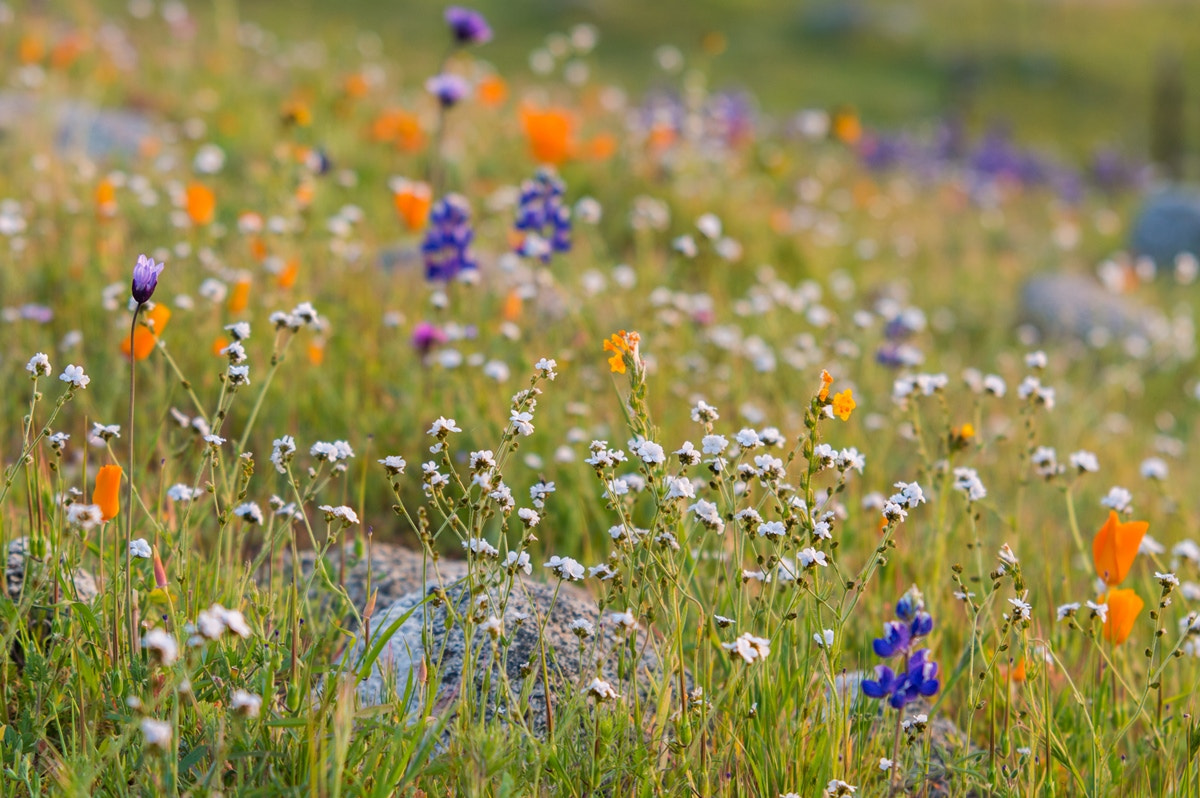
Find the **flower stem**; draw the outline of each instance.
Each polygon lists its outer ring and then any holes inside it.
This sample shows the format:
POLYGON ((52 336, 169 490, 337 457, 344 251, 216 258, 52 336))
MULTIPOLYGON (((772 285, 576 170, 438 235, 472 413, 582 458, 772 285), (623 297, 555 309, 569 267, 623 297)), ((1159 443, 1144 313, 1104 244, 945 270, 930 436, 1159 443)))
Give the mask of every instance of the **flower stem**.
MULTIPOLYGON (((132 579, 131 556, 128 551, 132 540, 133 510, 133 496, 135 445, 135 382, 136 360, 134 355, 133 342, 138 318, 145 303, 139 303, 134 311, 130 329, 130 366, 128 428, 128 471, 127 476, 125 552, 126 556, 125 571, 125 609, 130 658, 131 663, 135 653, 135 633, 132 603, 132 579)), ((114 536, 114 571, 119 559, 120 536, 114 536)), ((117 621, 114 615, 114 653, 118 652, 117 621)))

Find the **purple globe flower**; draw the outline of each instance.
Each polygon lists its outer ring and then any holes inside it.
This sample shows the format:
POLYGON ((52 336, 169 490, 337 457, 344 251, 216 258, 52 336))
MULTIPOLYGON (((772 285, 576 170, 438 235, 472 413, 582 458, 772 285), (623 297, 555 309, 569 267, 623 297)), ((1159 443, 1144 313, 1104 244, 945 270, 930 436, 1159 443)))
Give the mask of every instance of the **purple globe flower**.
POLYGON ((492 30, 483 16, 477 11, 457 6, 451 6, 445 10, 445 21, 449 26, 456 42, 461 45, 484 44, 492 39, 492 30))
POLYGON ((430 77, 426 82, 425 87, 428 92, 437 98, 443 108, 450 108, 465 99, 470 94, 470 86, 465 79, 453 74, 445 73, 430 77))
POLYGON ((155 291, 159 277, 166 263, 156 263, 145 255, 140 255, 133 271, 132 286, 132 296, 139 305, 148 301, 155 291))
POLYGON ((436 346, 446 342, 447 338, 442 329, 428 322, 422 321, 415 325, 412 336, 412 343, 414 348, 423 359, 436 346))

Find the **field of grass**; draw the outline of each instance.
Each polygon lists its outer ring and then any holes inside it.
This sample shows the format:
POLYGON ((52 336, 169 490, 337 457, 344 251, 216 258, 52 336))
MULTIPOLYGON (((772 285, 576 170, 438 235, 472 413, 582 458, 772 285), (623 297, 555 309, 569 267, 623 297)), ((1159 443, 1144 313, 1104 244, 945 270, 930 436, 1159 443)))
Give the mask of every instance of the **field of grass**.
MULTIPOLYGON (((132 4, 48 3, 0 14, 6 98, 34 98, 0 138, 0 381, 0 541, 30 553, 9 561, 9 601, 0 602, 0 795, 846 795, 1186 795, 1200 793, 1197 495, 1194 260, 1160 264, 1157 276, 1123 252, 1138 193, 1093 182, 1084 165, 1095 146, 1117 146, 1134 165, 1145 160, 1148 82, 1160 50, 1197 67, 1198 14, 1190 3, 861 3, 862 22, 839 34, 830 10, 797 3, 483 3, 493 40, 454 46, 439 4, 217 2, 199 7, 134 0, 132 4), (394 700, 367 707, 353 697, 372 664, 341 657, 372 631, 330 609, 345 592, 332 567, 283 579, 285 558, 346 543, 361 551, 385 541, 458 560, 470 549, 470 593, 491 596, 493 610, 464 615, 468 674, 506 656, 515 631, 503 601, 527 582, 503 558, 528 554, 534 582, 576 582, 596 603, 596 624, 638 626, 610 655, 623 665, 617 683, 567 685, 546 721, 491 712, 489 688, 468 677, 445 704, 422 691, 447 676, 431 656, 394 700), (1149 322, 1128 338, 1042 334, 1022 310, 1021 286, 1045 272, 1097 277, 1149 322), (80 102, 141 113, 150 127, 127 153, 89 155, 61 145, 62 103, 80 102), (960 110, 969 123, 958 152, 934 148, 937 119, 960 110), (439 104, 425 82, 440 72, 462 78, 468 95, 439 104), (899 129, 916 134, 886 170, 871 155, 899 129), (847 698, 856 675, 876 680, 893 699, 847 698), (990 145, 979 136, 994 117, 1009 121, 1014 145, 990 145), (643 646, 658 665, 650 673, 624 668, 643 646), (71 581, 77 567, 97 577, 94 598, 71 581), (752 91, 751 114, 725 86, 752 91), (470 218, 447 223, 452 195, 470 218)), ((527 685, 505 685, 520 710, 527 685)))

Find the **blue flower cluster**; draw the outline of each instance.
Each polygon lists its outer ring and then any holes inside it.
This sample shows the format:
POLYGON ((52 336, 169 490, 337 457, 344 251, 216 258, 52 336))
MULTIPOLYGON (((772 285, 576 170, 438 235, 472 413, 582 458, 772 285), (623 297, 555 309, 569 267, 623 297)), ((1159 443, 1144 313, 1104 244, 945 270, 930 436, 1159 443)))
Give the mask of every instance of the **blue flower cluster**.
POLYGON ((533 179, 525 181, 522 185, 514 228, 522 234, 516 252, 525 257, 539 257, 543 263, 548 263, 553 253, 570 251, 571 245, 571 210, 563 201, 566 185, 552 169, 544 168, 538 171, 533 179))
POLYGON ((862 692, 869 697, 879 699, 887 698, 894 708, 899 709, 923 696, 933 696, 941 686, 938 677, 938 664, 930 659, 928 649, 912 650, 919 639, 928 635, 933 629, 933 618, 926 612, 920 592, 914 587, 898 601, 896 608, 897 620, 885 624, 883 637, 873 640, 874 652, 883 660, 903 654, 904 664, 899 673, 884 664, 876 667, 876 678, 864 680, 861 685, 862 692))
POLYGON ((470 247, 474 234, 470 221, 471 211, 466 199, 460 195, 451 194, 436 203, 431 210, 429 226, 421 247, 425 266, 426 279, 432 281, 449 281, 458 277, 463 271, 478 270, 478 264, 472 255, 470 247))

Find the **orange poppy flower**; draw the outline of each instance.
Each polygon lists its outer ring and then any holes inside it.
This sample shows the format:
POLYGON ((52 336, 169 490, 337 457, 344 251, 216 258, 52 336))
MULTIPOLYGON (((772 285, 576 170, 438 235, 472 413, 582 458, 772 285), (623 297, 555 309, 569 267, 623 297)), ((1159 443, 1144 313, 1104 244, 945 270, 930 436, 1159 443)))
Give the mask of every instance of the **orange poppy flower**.
POLYGON ((122 338, 120 350, 127 359, 132 351, 134 360, 139 361, 146 359, 152 352, 160 334, 166 326, 171 316, 171 311, 165 304, 157 303, 145 315, 144 320, 148 326, 139 325, 133 332, 132 345, 129 337, 122 338))
POLYGON ((393 196, 393 201, 396 211, 410 231, 415 232, 422 230, 427 223, 432 201, 432 191, 430 186, 423 182, 402 180, 397 183, 393 196))
POLYGON ((251 255, 254 260, 261 263, 268 255, 268 249, 266 244, 260 236, 254 235, 249 240, 249 246, 251 255))
POLYGON ((373 121, 370 134, 372 139, 378 142, 394 144, 398 149, 408 152, 418 152, 424 145, 424 133, 416 116, 400 109, 390 109, 384 111, 373 121))
POLYGON ((193 224, 200 226, 211 224, 215 216, 215 195, 211 188, 197 182, 187 184, 185 202, 186 211, 193 224))
POLYGON ((502 317, 509 322, 515 322, 520 318, 523 303, 520 294, 515 290, 510 290, 505 297, 502 308, 502 317))
POLYGON ((574 149, 573 133, 575 119, 564 109, 538 109, 530 105, 524 105, 521 110, 521 122, 529 142, 531 155, 542 164, 560 165, 573 155, 574 149))
POLYGON ((1120 645, 1129 637, 1137 618, 1144 606, 1144 602, 1132 589, 1113 589, 1102 599, 1108 606, 1107 615, 1103 628, 1103 637, 1114 645, 1120 645))
POLYGON ((86 49, 87 43, 84 37, 77 33, 70 33, 57 41, 51 53, 50 61, 52 66, 57 69, 65 69, 70 67, 86 49))
POLYGON ((119 512, 119 494, 122 475, 122 470, 119 465, 109 464, 101 467, 97 475, 92 499, 92 503, 100 508, 102 519, 106 522, 115 517, 119 512))
POLYGON ((287 261, 277 276, 277 284, 279 288, 286 289, 290 288, 295 284, 299 271, 299 261, 296 257, 287 261))
POLYGON ((101 217, 111 217, 115 215, 117 211, 116 194, 115 187, 111 180, 104 178, 97 185, 94 194, 94 198, 97 209, 97 214, 101 217))
POLYGON ((676 136, 676 132, 671 124, 660 122, 654 124, 649 131, 647 142, 651 150, 655 152, 660 152, 669 148, 675 142, 676 136))
POLYGON ((610 158, 616 153, 617 147, 617 138, 610 133, 602 133, 593 137, 588 144, 588 154, 593 160, 604 161, 610 158))
POLYGON ((862 135, 862 126, 857 114, 852 108, 843 108, 836 111, 833 115, 831 129, 833 136, 843 143, 850 145, 857 143, 862 135))
POLYGON ((1142 521, 1121 522, 1115 511, 1110 511, 1109 517, 1093 539, 1093 553, 1096 572, 1108 586, 1117 586, 1125 579, 1136 556, 1142 540, 1148 530, 1148 522, 1142 521))
POLYGON ((503 104, 507 98, 508 90, 505 81, 497 75, 489 75, 480 81, 476 88, 476 95, 481 104, 489 108, 495 108, 503 104))
POLYGON ((251 286, 251 282, 248 276, 241 276, 234 285, 229 297, 228 306, 229 311, 235 314, 242 313, 248 305, 251 286))
POLYGON ((343 88, 346 95, 351 98, 360 98, 366 95, 369 90, 369 84, 364 74, 360 73, 353 73, 345 78, 343 88))

